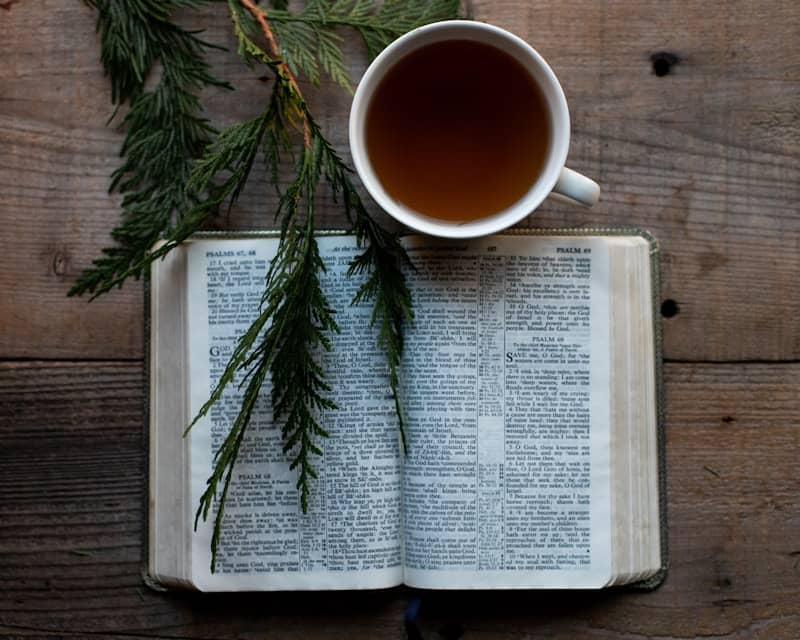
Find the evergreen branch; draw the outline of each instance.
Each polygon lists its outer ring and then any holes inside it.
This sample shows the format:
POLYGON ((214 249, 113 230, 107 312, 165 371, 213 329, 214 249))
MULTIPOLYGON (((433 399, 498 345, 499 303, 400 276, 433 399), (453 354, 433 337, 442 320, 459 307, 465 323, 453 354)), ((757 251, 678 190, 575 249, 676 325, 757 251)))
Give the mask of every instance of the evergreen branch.
POLYGON ((205 0, 168 0, 158 3, 141 0, 88 0, 87 4, 98 10, 97 27, 101 40, 101 59, 106 72, 111 78, 112 102, 118 106, 129 101, 131 106, 121 125, 128 131, 120 153, 125 161, 112 175, 110 190, 116 189, 123 194, 121 222, 111 232, 115 245, 104 250, 78 278, 68 295, 101 294, 122 283, 127 276, 142 277, 149 250, 162 235, 173 231, 173 225, 181 226, 183 213, 192 211, 200 193, 183 188, 192 170, 192 163, 216 133, 204 117, 197 94, 206 86, 230 87, 212 76, 204 55, 211 46, 196 35, 169 22, 170 15, 179 8, 198 8, 205 0), (162 76, 152 91, 144 91, 145 80, 157 60, 162 65, 162 76))
POLYGON ((365 250, 350 263, 347 276, 365 273, 368 277, 356 293, 352 301, 354 305, 364 301, 374 301, 371 322, 372 326, 378 325, 378 346, 385 350, 389 374, 390 388, 395 407, 404 453, 408 453, 404 419, 399 394, 399 370, 404 346, 403 331, 404 323, 413 321, 412 299, 402 268, 412 266, 407 254, 396 235, 390 233, 379 225, 369 215, 353 185, 345 178, 343 197, 351 219, 359 246, 366 246, 365 250))
MULTIPOLYGON (((121 286, 128 277, 136 277, 145 272, 154 261, 160 259, 198 230, 227 203, 228 210, 235 202, 245 185, 266 133, 276 115, 275 110, 276 106, 271 102, 268 108, 260 115, 248 121, 234 125, 222 131, 214 142, 208 146, 204 155, 194 164, 191 172, 186 179, 186 191, 205 194, 203 198, 184 201, 185 208, 178 210, 177 222, 166 231, 155 234, 150 243, 139 248, 135 257, 112 273, 106 274, 93 290, 93 299, 117 286, 121 286), (216 180, 221 175, 227 175, 222 183, 217 185, 216 180), (165 241, 153 249, 153 244, 161 237, 165 241)), ((115 249, 106 249, 107 253, 115 249)))
MULTIPOLYGON (((206 520, 222 483, 212 537, 211 571, 214 571, 224 515, 224 505, 234 466, 255 405, 267 375, 271 375, 273 418, 276 423, 282 422, 283 452, 290 456, 290 469, 298 469, 297 485, 302 511, 307 511, 312 480, 318 477, 311 457, 322 455, 319 439, 329 436, 319 422, 320 411, 338 408, 327 396, 330 390, 317 359, 320 352, 332 349, 329 334, 339 332, 333 312, 321 288, 320 275, 325 269, 314 234, 314 197, 323 172, 325 143, 317 126, 310 129, 311 145, 302 147, 295 178, 280 200, 276 217, 282 229, 277 253, 270 265, 258 317, 241 337, 211 395, 187 429, 191 429, 222 396, 227 386, 240 376, 239 386, 245 388, 242 406, 230 430, 214 458, 214 467, 195 515, 195 529, 201 519, 206 520)), ((282 76, 273 91, 284 94, 284 99, 273 97, 272 104, 282 104, 293 88, 282 76)))
POLYGON ((350 178, 350 171, 336 151, 323 137, 311 115, 307 114, 312 127, 322 144, 322 160, 328 182, 335 194, 341 192, 345 213, 353 228, 358 246, 365 250, 350 263, 347 273, 348 278, 362 273, 366 277, 350 304, 373 301, 373 310, 371 316, 371 326, 378 326, 377 345, 385 351, 389 373, 390 388, 395 407, 404 452, 408 452, 405 425, 399 394, 399 370, 403 349, 403 323, 413 321, 412 300, 402 267, 413 268, 410 260, 398 237, 380 226, 369 213, 350 178))
POLYGON ((169 22, 173 10, 195 8, 210 0, 85 0, 97 10, 103 63, 112 81, 112 101, 118 105, 128 100, 132 107, 123 122, 128 131, 122 151, 124 163, 112 176, 112 186, 123 194, 122 223, 111 233, 118 245, 106 250, 80 278, 70 293, 100 295, 132 276, 139 278, 153 261, 162 257, 203 226, 208 218, 236 201, 261 150, 277 190, 279 167, 300 133, 302 137, 294 180, 280 196, 276 217, 281 232, 276 255, 271 261, 257 318, 239 340, 215 388, 186 431, 196 424, 236 379, 244 394, 240 410, 218 451, 195 517, 195 529, 217 503, 211 546, 211 571, 215 569, 228 493, 239 452, 267 375, 271 377, 273 420, 282 426, 283 449, 296 473, 302 511, 306 512, 312 483, 317 474, 312 460, 322 454, 322 439, 328 435, 319 421, 323 411, 335 409, 318 357, 331 349, 330 335, 339 331, 319 278, 325 269, 314 234, 315 193, 322 179, 342 201, 362 252, 349 266, 348 275, 361 274, 365 277, 351 304, 373 301, 372 325, 377 327, 377 344, 386 351, 390 383, 405 451, 406 441, 398 387, 404 322, 412 320, 411 300, 402 269, 409 260, 396 236, 382 229, 368 213, 351 180, 350 171, 314 122, 296 79, 299 71, 315 84, 323 72, 347 88, 351 88, 336 28, 345 26, 358 30, 371 57, 407 30, 434 20, 456 17, 458 2, 447 0, 309 0, 300 14, 289 13, 286 0, 272 0, 269 11, 252 0, 228 0, 240 56, 249 64, 266 64, 276 76, 270 101, 261 115, 217 134, 203 117, 197 95, 206 86, 228 86, 212 77, 203 56, 211 45, 169 22), (164 71, 155 89, 144 91, 145 78, 157 60, 164 71), (158 238, 166 240, 152 250, 158 238))
MULTIPOLYGON (((314 234, 315 191, 323 177, 335 194, 341 193, 348 218, 353 223, 359 246, 369 245, 350 267, 347 274, 367 273, 367 280, 354 297, 353 304, 372 299, 376 300, 371 323, 379 325, 378 343, 387 350, 390 382, 405 451, 406 441, 398 392, 398 369, 402 352, 402 323, 412 318, 410 295, 400 266, 407 257, 396 237, 380 228, 370 217, 350 179, 348 168, 322 133, 304 101, 294 77, 274 51, 266 51, 256 43, 233 0, 229 4, 240 51, 250 60, 259 60, 269 65, 277 77, 271 101, 273 117, 268 118, 264 138, 265 158, 274 172, 289 141, 288 126, 303 130, 303 143, 294 179, 280 199, 276 218, 281 230, 277 253, 270 264, 259 314, 239 340, 214 389, 189 426, 187 432, 219 401, 227 387, 236 381, 245 392, 240 411, 214 458, 214 466, 195 514, 195 528, 206 519, 217 500, 211 546, 211 572, 215 570, 228 491, 236 461, 265 377, 271 375, 273 421, 282 425, 283 451, 290 457, 290 468, 298 470, 297 483, 301 509, 306 513, 312 481, 318 477, 312 459, 322 454, 320 439, 328 435, 319 422, 321 411, 336 409, 317 356, 332 347, 329 335, 339 330, 320 284, 320 273, 325 270, 314 234), (298 128, 295 118, 303 122, 298 128)), ((263 11, 248 0, 240 0, 261 30, 270 49, 269 26, 263 11)))
POLYGON ((458 18, 459 0, 386 0, 372 16, 356 13, 342 23, 357 29, 362 38, 371 60, 375 57, 391 42, 405 33, 421 26, 438 21, 458 18))
POLYGON ((382 3, 372 0, 309 0, 302 11, 297 13, 276 9, 269 11, 268 16, 271 28, 280 44, 280 55, 296 75, 301 73, 314 85, 319 84, 321 71, 349 91, 353 90, 341 48, 342 38, 336 31, 337 27, 353 28, 360 34, 371 59, 397 37, 415 28, 429 23, 458 17, 459 0, 386 0, 382 3))

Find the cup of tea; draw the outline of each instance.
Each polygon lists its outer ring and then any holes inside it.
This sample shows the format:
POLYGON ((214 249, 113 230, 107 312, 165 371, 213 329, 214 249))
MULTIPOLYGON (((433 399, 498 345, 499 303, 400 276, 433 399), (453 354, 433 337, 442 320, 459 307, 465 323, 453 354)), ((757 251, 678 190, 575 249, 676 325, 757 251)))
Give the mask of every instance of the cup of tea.
POLYGON ((355 167, 368 192, 387 213, 417 231, 441 237, 466 238, 492 234, 513 225, 534 211, 551 192, 582 205, 592 206, 599 198, 599 185, 565 166, 570 138, 569 113, 564 93, 555 75, 543 58, 522 39, 494 25, 464 20, 437 22, 414 30, 395 40, 370 64, 355 92, 349 123, 350 146, 355 167))

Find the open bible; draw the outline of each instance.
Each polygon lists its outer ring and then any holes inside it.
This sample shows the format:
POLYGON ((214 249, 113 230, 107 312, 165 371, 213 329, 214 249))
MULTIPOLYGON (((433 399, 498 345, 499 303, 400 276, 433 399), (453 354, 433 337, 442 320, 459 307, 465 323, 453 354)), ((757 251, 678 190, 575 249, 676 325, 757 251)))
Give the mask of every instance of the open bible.
POLYGON ((416 236, 403 238, 414 267, 407 272, 416 318, 407 328, 401 372, 401 396, 408 438, 408 454, 403 456, 385 360, 370 324, 371 304, 350 305, 361 280, 344 276, 358 249, 353 235, 320 235, 318 244, 327 269, 322 281, 342 331, 320 358, 337 408, 319 416, 330 437, 322 440, 307 514, 300 509, 295 476, 282 452, 279 425, 273 424, 268 388, 245 436, 228 497, 215 573, 210 568, 211 517, 194 531, 194 515, 216 452, 240 406, 241 392, 234 383, 186 438, 182 432, 211 393, 239 336, 255 317, 277 239, 267 234, 195 236, 152 267, 150 287, 149 536, 146 571, 153 583, 208 591, 384 588, 401 584, 425 588, 597 588, 626 584, 654 587, 663 577, 666 565, 662 439, 660 428, 660 341, 654 306, 658 288, 657 245, 645 232, 564 230, 491 236, 467 242, 416 236))

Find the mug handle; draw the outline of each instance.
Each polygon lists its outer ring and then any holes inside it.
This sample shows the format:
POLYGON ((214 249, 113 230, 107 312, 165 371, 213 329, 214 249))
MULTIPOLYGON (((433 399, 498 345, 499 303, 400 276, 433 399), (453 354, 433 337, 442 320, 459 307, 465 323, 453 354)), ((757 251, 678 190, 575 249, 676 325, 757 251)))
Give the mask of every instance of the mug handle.
POLYGON ((553 189, 553 193, 557 194, 571 201, 585 206, 590 207, 597 203, 600 195, 600 188, 597 183, 581 174, 566 167, 563 167, 560 175, 553 189))

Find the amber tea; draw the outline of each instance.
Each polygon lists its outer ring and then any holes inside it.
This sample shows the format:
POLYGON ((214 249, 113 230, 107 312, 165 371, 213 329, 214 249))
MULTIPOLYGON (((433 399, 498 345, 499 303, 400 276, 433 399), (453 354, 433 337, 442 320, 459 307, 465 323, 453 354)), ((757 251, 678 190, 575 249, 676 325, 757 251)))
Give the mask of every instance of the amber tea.
POLYGON ((448 221, 465 222, 486 217, 506 209, 523 197, 543 170, 551 139, 548 109, 542 92, 526 69, 510 55, 493 46, 470 40, 447 40, 423 46, 398 61, 378 84, 367 110, 365 136, 367 152, 376 175, 389 196, 418 213, 448 221))

